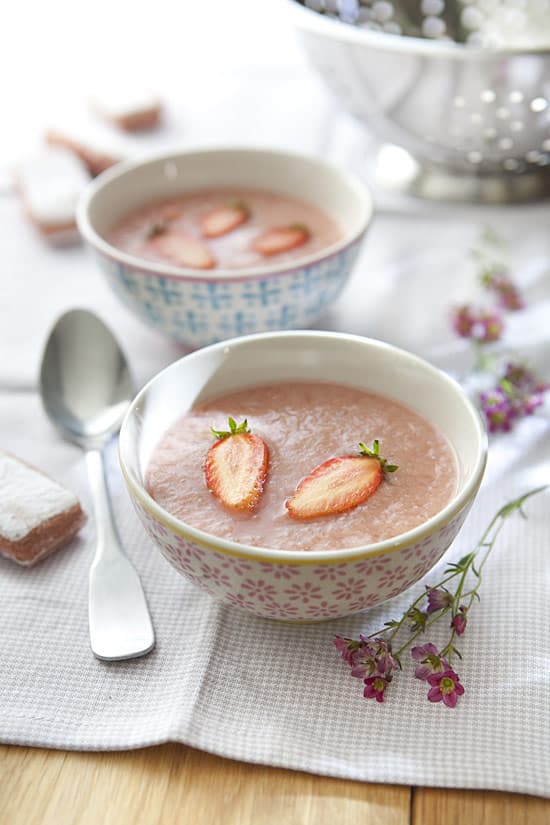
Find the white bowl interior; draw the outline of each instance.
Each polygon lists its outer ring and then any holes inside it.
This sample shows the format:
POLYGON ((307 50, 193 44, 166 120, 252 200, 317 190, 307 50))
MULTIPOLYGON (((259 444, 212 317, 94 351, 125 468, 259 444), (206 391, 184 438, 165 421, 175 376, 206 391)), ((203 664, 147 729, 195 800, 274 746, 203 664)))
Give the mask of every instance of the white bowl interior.
POLYGON ((120 453, 123 466, 134 486, 143 489, 144 474, 152 452, 166 429, 195 403, 236 389, 283 380, 318 381, 343 384, 379 393, 403 403, 423 416, 445 434, 455 453, 458 467, 458 488, 455 498, 468 497, 480 481, 486 454, 486 434, 479 415, 456 382, 426 362, 406 352, 381 342, 338 333, 300 331, 296 332, 255 335, 216 344, 188 355, 168 367, 148 384, 134 400, 122 428, 120 440, 120 453))
POLYGON ((86 224, 103 239, 116 222, 133 210, 147 203, 205 188, 230 186, 261 189, 287 194, 317 205, 334 218, 344 230, 346 241, 362 232, 370 219, 372 206, 366 191, 353 177, 320 159, 297 154, 270 150, 236 148, 232 149, 211 149, 167 155, 136 163, 122 164, 106 172, 88 187, 79 210, 79 223, 86 236, 86 224))

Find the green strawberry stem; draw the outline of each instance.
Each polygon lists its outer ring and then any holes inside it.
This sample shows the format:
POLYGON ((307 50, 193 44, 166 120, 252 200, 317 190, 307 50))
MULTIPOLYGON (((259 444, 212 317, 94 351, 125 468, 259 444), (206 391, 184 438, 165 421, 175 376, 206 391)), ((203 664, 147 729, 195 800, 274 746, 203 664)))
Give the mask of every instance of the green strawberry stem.
POLYGON ((239 424, 230 416, 228 419, 229 430, 217 430, 211 427, 212 434, 218 439, 223 439, 242 433, 250 433, 250 429, 246 418, 239 424))
POLYGON ((388 464, 387 459, 380 456, 380 450, 379 439, 374 439, 371 449, 364 444, 365 443, 359 442, 360 454, 370 458, 374 458, 378 460, 383 471, 389 473, 393 473, 398 469, 398 465, 388 464))
POLYGON ((146 234, 146 238, 149 239, 155 238, 159 235, 166 233, 168 226, 165 221, 159 221, 157 222, 153 222, 148 228, 146 234))
POLYGON ((251 212, 249 207, 243 200, 235 199, 228 201, 224 204, 226 208, 242 213, 248 217, 250 216, 251 212))
POLYGON ((297 230, 302 232, 309 237, 311 234, 311 232, 307 225, 297 222, 289 225, 289 229, 297 230))

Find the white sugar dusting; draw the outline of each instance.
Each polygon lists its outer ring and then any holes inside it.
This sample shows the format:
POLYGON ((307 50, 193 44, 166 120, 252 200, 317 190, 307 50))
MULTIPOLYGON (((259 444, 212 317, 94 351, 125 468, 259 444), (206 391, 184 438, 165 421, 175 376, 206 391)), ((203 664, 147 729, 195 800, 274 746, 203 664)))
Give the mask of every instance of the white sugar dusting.
POLYGON ((19 541, 45 521, 67 511, 79 503, 75 495, 51 479, 7 454, 0 451, 0 535, 10 541, 19 541))

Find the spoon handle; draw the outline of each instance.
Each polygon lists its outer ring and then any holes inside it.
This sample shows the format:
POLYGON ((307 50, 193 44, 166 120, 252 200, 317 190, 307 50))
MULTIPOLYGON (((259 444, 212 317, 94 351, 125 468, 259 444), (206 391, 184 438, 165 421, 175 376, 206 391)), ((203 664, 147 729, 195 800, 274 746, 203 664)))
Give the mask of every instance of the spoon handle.
POLYGON ((89 586, 89 626, 92 651, 99 660, 122 660, 142 656, 151 650, 154 645, 154 632, 143 590, 138 574, 124 552, 115 525, 104 470, 103 456, 101 450, 88 450, 86 454, 86 461, 94 505, 97 540, 96 552, 90 569, 89 586))

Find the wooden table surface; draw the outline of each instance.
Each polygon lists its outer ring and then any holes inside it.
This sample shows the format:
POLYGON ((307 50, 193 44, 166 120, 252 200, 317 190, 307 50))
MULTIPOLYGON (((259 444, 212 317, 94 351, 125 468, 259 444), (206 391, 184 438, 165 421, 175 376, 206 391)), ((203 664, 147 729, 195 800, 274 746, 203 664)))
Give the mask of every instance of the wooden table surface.
POLYGON ((182 823, 193 825, 360 825, 536 825, 547 825, 550 821, 550 801, 529 796, 492 792, 427 789, 361 783, 242 763, 216 757, 176 743, 136 751, 87 753, 0 746, 0 824, 5 825, 147 825, 182 823))

